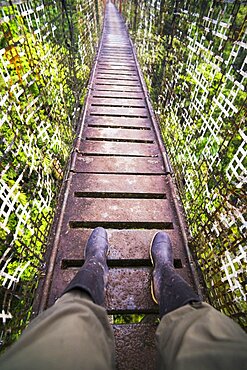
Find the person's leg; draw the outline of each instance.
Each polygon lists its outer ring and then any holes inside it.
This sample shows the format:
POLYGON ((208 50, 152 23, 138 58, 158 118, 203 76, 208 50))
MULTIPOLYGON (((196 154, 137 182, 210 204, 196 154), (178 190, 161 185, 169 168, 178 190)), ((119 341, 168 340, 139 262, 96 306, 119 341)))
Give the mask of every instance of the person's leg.
POLYGON ((218 311, 211 306, 205 303, 198 305, 192 303, 181 307, 163 316, 156 333, 159 351, 161 356, 160 365, 160 369, 185 370, 189 369, 208 370, 216 369, 219 370, 245 370, 247 362, 247 335, 235 322, 218 311))
POLYGON ((109 323, 105 309, 100 306, 104 300, 104 293, 108 272, 106 261, 106 256, 108 245, 105 229, 98 228, 93 231, 88 241, 85 252, 85 263, 81 269, 65 290, 62 296, 56 303, 33 320, 17 342, 0 358, 0 367, 4 370, 24 370, 34 369, 38 370, 97 369, 114 369, 115 356, 113 331, 109 323))
POLYGON ((0 360, 0 368, 3 370, 53 370, 102 369, 110 369, 114 368, 113 364, 114 358, 114 341, 111 328, 104 308, 95 304, 87 294, 79 290, 74 290, 63 295, 56 303, 33 320, 17 342, 12 346, 0 360))
POLYGON ((154 237, 151 248, 151 257, 154 265, 152 285, 152 294, 155 301, 159 304, 161 321, 157 330, 156 336, 159 353, 159 368, 177 370, 198 369, 202 370, 221 369, 226 370, 236 368, 239 370, 245 369, 247 361, 247 337, 243 330, 234 322, 222 314, 206 303, 202 303, 191 287, 177 274, 173 266, 173 256, 171 242, 167 234, 161 231, 154 237))

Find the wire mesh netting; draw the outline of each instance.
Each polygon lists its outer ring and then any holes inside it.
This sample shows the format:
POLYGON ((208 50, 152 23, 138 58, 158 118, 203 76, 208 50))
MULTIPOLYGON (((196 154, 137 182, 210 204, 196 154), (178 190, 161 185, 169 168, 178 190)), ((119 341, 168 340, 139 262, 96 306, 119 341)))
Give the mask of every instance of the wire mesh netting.
POLYGON ((191 248, 202 271, 210 302, 217 308, 236 319, 244 328, 247 324, 246 315, 247 257, 246 228, 247 135, 245 121, 246 106, 247 44, 246 18, 247 10, 245 1, 165 1, 159 0, 139 1, 129 0, 122 2, 123 12, 134 40, 145 78, 156 112, 159 117, 163 136, 171 160, 192 235, 191 248))
POLYGON ((1 255, 0 259, 1 301, 0 317, 2 326, 0 343, 4 345, 13 340, 27 323, 30 316, 35 291, 39 277, 45 267, 43 259, 48 234, 54 211, 56 196, 60 187, 66 162, 69 155, 76 130, 76 122, 82 106, 90 71, 101 26, 103 10, 102 2, 97 0, 66 0, 60 1, 0 1, 0 134, 0 166, 1 170, 0 183, 0 225, 1 255))

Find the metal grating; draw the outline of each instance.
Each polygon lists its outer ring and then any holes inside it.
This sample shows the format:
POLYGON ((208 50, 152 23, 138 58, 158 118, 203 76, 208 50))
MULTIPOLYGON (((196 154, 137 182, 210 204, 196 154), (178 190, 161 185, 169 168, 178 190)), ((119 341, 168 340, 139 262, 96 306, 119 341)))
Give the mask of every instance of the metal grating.
POLYGON ((2 325, 1 344, 5 344, 14 339, 26 324, 31 312, 33 298, 38 279, 45 267, 43 259, 46 241, 54 211, 56 195, 60 187, 64 169, 72 144, 76 129, 76 122, 82 107, 102 20, 102 3, 96 0, 66 1, 0 1, 0 167, 1 171, 0 184, 0 222, 1 226, 0 237, 1 244, 0 251, 1 312, 0 316, 2 325))
POLYGON ((246 19, 247 9, 245 1, 205 1, 171 2, 151 1, 127 1, 122 4, 124 14, 133 36, 148 87, 160 120, 164 140, 171 159, 192 234, 191 246, 203 274, 209 299, 214 306, 237 320, 242 326, 246 328, 246 292, 247 278, 246 213, 247 137, 245 120, 246 106, 247 42, 246 19))

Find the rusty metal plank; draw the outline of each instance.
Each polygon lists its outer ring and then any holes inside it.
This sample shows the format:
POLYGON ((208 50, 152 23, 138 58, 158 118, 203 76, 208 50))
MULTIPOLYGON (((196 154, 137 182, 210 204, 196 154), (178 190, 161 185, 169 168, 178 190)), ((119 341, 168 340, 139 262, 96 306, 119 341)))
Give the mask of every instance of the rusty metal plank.
POLYGON ((80 198, 74 197, 70 194, 65 212, 65 217, 72 227, 87 227, 86 225, 91 222, 101 224, 108 223, 123 223, 130 224, 130 229, 132 225, 146 226, 148 229, 157 227, 156 224, 164 227, 165 228, 173 228, 173 213, 168 200, 166 199, 144 199, 92 198, 80 198))
POLYGON ((132 108, 126 107, 114 107, 96 106, 91 106, 90 109, 90 114, 109 115, 125 116, 144 117, 144 118, 148 117, 148 112, 146 108, 142 108, 136 107, 132 108))
POLYGON ((137 75, 130 75, 132 76, 126 75, 114 74, 106 75, 101 73, 97 73, 96 76, 96 80, 99 81, 106 81, 110 80, 111 81, 113 80, 118 82, 119 81, 126 81, 139 82, 139 79, 137 75))
MULTIPOLYGON (((126 229, 128 230, 108 229, 107 231, 109 243, 109 247, 108 260, 119 260, 119 264, 130 265, 135 264, 135 261, 143 261, 144 266, 149 263, 149 248, 154 235, 161 230, 154 229, 148 230, 142 229, 136 230, 126 229)), ((61 264, 63 260, 77 261, 84 259, 84 249, 87 241, 93 229, 74 229, 69 227, 68 223, 64 222, 61 232, 59 243, 58 259, 61 264)), ((169 235, 172 242, 175 262, 175 266, 179 268, 178 270, 188 282, 189 280, 181 270, 189 272, 185 269, 187 262, 186 254, 184 249, 181 235, 176 224, 174 230, 165 230, 169 235)))
MULTIPOLYGON (((107 230, 109 242, 109 259, 117 259, 121 260, 125 259, 130 260, 149 260, 149 250, 153 237, 160 230, 154 229, 148 230, 142 229, 144 230, 119 230, 109 229, 107 230)), ((177 227, 173 230, 165 230, 170 237, 172 242, 174 255, 174 259, 181 260, 182 267, 185 267, 186 257, 185 252, 183 248, 181 248, 182 244, 182 240, 181 236, 177 227)))
POLYGON ((146 370, 156 370, 156 365, 157 351, 155 343, 155 332, 158 325, 152 324, 128 324, 124 325, 113 325, 114 334, 116 350, 116 365, 118 370, 137 370, 141 369, 146 370))
POLYGON ((154 136, 151 130, 138 130, 134 129, 114 128, 99 128, 87 127, 84 131, 84 137, 86 138, 93 139, 107 139, 111 140, 132 141, 145 141, 151 143, 154 141, 154 136))
POLYGON ((100 55, 100 58, 101 62, 117 63, 123 63, 134 62, 134 58, 133 54, 131 55, 119 55, 119 56, 103 53, 105 54, 100 55))
POLYGON ((102 51, 100 54, 100 58, 101 60, 105 58, 113 59, 126 60, 131 59, 129 60, 134 60, 134 57, 132 52, 130 53, 124 51, 122 53, 118 51, 119 52, 102 51))
POLYGON ((105 69, 109 71, 109 70, 116 71, 131 71, 136 72, 137 70, 135 66, 135 64, 128 63, 120 64, 115 64, 104 62, 105 63, 99 62, 97 68, 98 71, 102 70, 106 70, 105 69))
POLYGON ((137 99, 119 98, 120 99, 112 98, 106 98, 102 97, 100 98, 92 98, 90 101, 92 106, 96 105, 99 106, 108 106, 127 107, 138 107, 145 108, 145 100, 143 99, 137 99))
POLYGON ((97 69, 97 75, 102 75, 109 76, 118 74, 120 76, 124 75, 125 76, 137 76, 139 77, 136 72, 132 71, 125 71, 119 70, 117 71, 113 69, 104 69, 100 68, 102 69, 97 69))
POLYGON ((134 69, 135 71, 137 70, 134 61, 117 61, 103 60, 100 62, 99 63, 97 67, 99 71, 100 68, 119 69, 124 70, 134 69))
POLYGON ((139 80, 139 74, 138 76, 137 71, 127 71, 117 70, 109 68, 105 69, 101 68, 97 68, 96 73, 101 76, 103 77, 118 76, 130 76, 134 78, 138 78, 139 80))
POLYGON ((109 40, 107 41, 105 38, 104 47, 103 45, 103 50, 107 50, 112 51, 112 50, 119 51, 125 51, 129 52, 129 51, 133 53, 133 51, 130 43, 128 37, 123 37, 125 38, 121 38, 121 45, 120 42, 116 43, 109 40))
POLYGON ((104 53, 100 54, 100 60, 103 61, 120 61, 118 62, 126 61, 124 62, 134 61, 134 57, 133 54, 129 55, 125 54, 121 55, 116 55, 107 53, 104 53))
POLYGON ((140 87, 138 86, 134 86, 116 85, 110 85, 98 83, 96 85, 96 82, 93 86, 93 88, 96 92, 97 90, 110 91, 115 91, 132 92, 136 92, 140 93, 142 91, 140 87))
POLYGON ((164 174, 164 167, 161 158, 148 158, 134 157, 136 158, 128 157, 103 157, 85 156, 77 155, 74 171, 78 172, 99 173, 120 173, 139 174, 137 173, 146 174, 164 174))
MULTIPOLYGON (((104 54, 117 55, 133 55, 133 51, 129 44, 128 46, 124 45, 122 48, 118 47, 119 48, 113 47, 112 48, 111 44, 109 45, 103 45, 103 47, 101 49, 100 55, 104 54)), ((123 44, 121 43, 119 46, 120 46, 123 44)))
POLYGON ((98 69, 102 67, 103 66, 107 65, 108 67, 115 66, 117 67, 122 66, 126 68, 130 68, 137 70, 136 64, 134 60, 123 61, 115 61, 99 60, 97 67, 98 69))
POLYGON ((151 127, 151 123, 149 119, 149 118, 132 117, 128 117, 106 116, 87 116, 85 123, 91 126, 96 126, 117 127, 133 128, 140 129, 150 129, 151 127))
POLYGON ((131 63, 128 62, 134 62, 134 57, 132 56, 119 56, 101 55, 100 58, 101 63, 107 63, 115 65, 116 64, 127 64, 131 66, 131 63))
POLYGON ((104 45, 103 49, 106 50, 118 50, 122 51, 124 50, 133 52, 131 45, 129 41, 128 37, 125 37, 121 39, 121 45, 119 39, 118 43, 110 41, 111 40, 104 39, 104 45))
POLYGON ((121 86, 125 86, 132 87, 130 86, 139 87, 140 89, 140 85, 139 81, 127 81, 129 80, 124 81, 112 79, 106 79, 102 80, 98 78, 95 78, 94 83, 96 85, 108 85, 121 86))
POLYGON ((118 47, 116 47, 116 42, 114 47, 114 43, 107 41, 106 41, 101 49, 101 53, 112 53, 112 52, 116 53, 120 53, 120 54, 124 53, 131 54, 133 55, 133 51, 130 43, 128 39, 126 37, 125 40, 121 41, 121 43, 117 43, 118 47))
POLYGON ((101 65, 104 64, 109 64, 109 66, 119 65, 124 66, 132 66, 132 62, 134 67, 135 65, 134 59, 126 58, 122 58, 105 57, 101 57, 101 65))
POLYGON ((165 176, 163 175, 158 176, 146 175, 136 175, 124 174, 120 175, 112 174, 86 174, 80 173, 78 174, 73 174, 70 192, 75 194, 75 196, 84 196, 83 193, 86 193, 88 197, 95 196, 90 194, 92 193, 101 195, 101 197, 105 197, 110 196, 107 194, 113 194, 117 197, 125 192, 125 196, 132 195, 129 197, 139 196, 137 197, 165 198, 166 189, 165 186, 165 176))
POLYGON ((146 157, 153 157, 158 156, 159 152, 158 148, 156 144, 131 143, 121 142, 115 142, 101 141, 103 142, 85 140, 80 143, 80 152, 85 154, 94 155, 118 155, 146 157))
POLYGON ((104 53, 108 53, 113 55, 117 55, 128 54, 133 55, 133 51, 130 45, 127 47, 123 47, 113 48, 111 44, 107 46, 105 43, 101 49, 101 53, 100 54, 104 53))
POLYGON ((123 28, 121 31, 123 37, 119 39, 118 37, 117 41, 115 38, 114 40, 110 39, 112 35, 111 35, 108 33, 104 39, 104 43, 101 50, 109 51, 113 50, 121 52, 125 51, 134 53, 133 52, 130 41, 123 28))
MULTIPOLYGON (((121 312, 143 312, 158 313, 158 306, 153 301, 151 295, 151 267, 143 267, 141 268, 110 268, 109 274, 108 284, 105 301, 105 306, 108 312, 108 313, 121 312)), ((59 297, 65 288, 78 271, 78 268, 69 268, 64 270, 57 268, 56 274, 57 276, 57 280, 52 282, 49 302, 49 306, 54 304, 55 300, 59 297)))
POLYGON ((106 305, 108 312, 116 311, 131 312, 141 311, 142 312, 158 312, 158 307, 153 301, 151 295, 151 269, 143 267, 143 268, 112 268, 109 275, 109 283, 106 298, 106 305))
MULTIPOLYGON (((108 283, 104 305, 109 314, 120 313, 158 313, 158 305, 153 302, 151 295, 151 277, 152 267, 146 267, 129 267, 109 268, 109 274, 108 283)), ((79 270, 79 268, 73 268, 61 269, 58 263, 55 267, 55 273, 56 279, 53 280, 51 284, 48 307, 54 304, 56 300, 60 297, 63 291, 79 270)))
POLYGON ((128 42, 129 41, 127 37, 126 36, 125 40, 121 42, 121 45, 117 45, 120 47, 114 47, 111 42, 109 43, 104 43, 103 48, 102 46, 101 52, 118 53, 123 54, 121 53, 125 53, 132 54, 133 56, 133 51, 131 46, 129 42, 128 45, 123 45, 124 41, 126 42, 128 42))
POLYGON ((112 48, 111 46, 106 47, 108 46, 103 45, 103 47, 101 49, 100 55, 104 54, 117 55, 133 55, 133 52, 131 47, 116 48, 112 48))
POLYGON ((143 96, 142 92, 131 92, 125 93, 127 92, 109 91, 94 91, 93 89, 91 97, 92 96, 94 98, 115 98, 116 100, 119 98, 133 100, 140 100, 144 99, 144 94, 143 96))
POLYGON ((114 41, 109 38, 109 34, 103 38, 104 40, 104 48, 109 48, 120 49, 120 50, 124 49, 128 49, 132 50, 132 48, 130 42, 130 41, 126 35, 125 36, 120 38, 120 37, 116 40, 115 38, 114 41))

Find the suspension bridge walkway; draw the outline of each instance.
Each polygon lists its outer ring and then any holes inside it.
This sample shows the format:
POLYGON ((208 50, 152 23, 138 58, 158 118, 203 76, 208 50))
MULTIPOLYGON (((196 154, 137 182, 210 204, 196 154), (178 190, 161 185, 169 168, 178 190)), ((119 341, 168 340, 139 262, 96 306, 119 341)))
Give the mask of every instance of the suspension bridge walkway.
POLYGON ((125 320, 130 319, 128 324, 113 324, 115 333, 118 369, 153 369, 156 355, 154 338, 158 315, 158 306, 152 301, 150 289, 151 267, 149 256, 149 246, 155 231, 166 230, 172 239, 175 257, 174 264, 180 274, 193 285, 194 279, 191 270, 191 261, 187 254, 185 232, 175 191, 171 178, 171 172, 157 123, 154 116, 132 44, 121 16, 111 2, 106 7, 104 27, 98 52, 91 75, 84 111, 80 121, 69 168, 62 192, 62 200, 57 211, 50 252, 48 269, 42 289, 39 309, 42 310, 52 305, 83 263, 83 248, 92 230, 99 225, 107 229, 110 247, 109 258, 110 274, 105 303, 109 315, 121 315, 125 320), (141 322, 133 323, 134 314, 145 315, 141 322))

